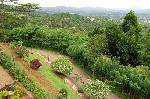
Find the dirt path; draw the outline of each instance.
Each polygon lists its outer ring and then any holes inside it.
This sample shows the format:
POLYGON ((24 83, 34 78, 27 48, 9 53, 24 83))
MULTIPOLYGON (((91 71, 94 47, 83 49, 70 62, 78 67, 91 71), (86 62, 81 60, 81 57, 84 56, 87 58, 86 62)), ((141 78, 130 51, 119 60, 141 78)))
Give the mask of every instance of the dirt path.
MULTIPOLYGON (((88 74, 85 73, 82 69, 77 66, 74 65, 73 69, 74 67, 73 72, 69 77, 70 80, 69 83, 72 83, 70 81, 73 81, 72 84, 74 81, 75 83, 76 76, 79 75, 80 75, 81 79, 82 80, 78 81, 78 85, 83 85, 81 84, 87 83, 88 79, 90 79, 90 75, 89 77, 88 74)), ((44 56, 46 59, 47 61, 49 56, 49 58, 50 62, 54 61, 56 59, 60 56, 62 56, 57 52, 49 51, 36 49, 32 49, 32 51, 44 56)), ((119 99, 121 98, 112 93, 110 93, 108 97, 108 99, 119 99)))
POLYGON ((33 76, 33 77, 37 79, 41 86, 48 90, 51 94, 51 95, 55 96, 57 92, 57 90, 45 77, 35 70, 31 69, 27 63, 25 61, 24 63, 22 59, 19 59, 19 61, 23 67, 24 69, 25 71, 26 69, 26 72, 33 76))
POLYGON ((0 67, 0 89, 4 87, 5 85, 9 85, 14 83, 14 81, 4 68, 1 66, 0 67))

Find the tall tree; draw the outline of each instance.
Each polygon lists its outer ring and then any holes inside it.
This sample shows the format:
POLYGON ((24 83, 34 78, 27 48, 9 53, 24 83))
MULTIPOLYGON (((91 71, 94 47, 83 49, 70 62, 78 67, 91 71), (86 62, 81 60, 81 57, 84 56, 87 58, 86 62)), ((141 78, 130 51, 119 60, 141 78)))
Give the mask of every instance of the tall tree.
POLYGON ((127 13, 122 24, 122 29, 124 33, 123 32, 120 36, 120 39, 118 45, 119 49, 121 53, 120 56, 121 54, 121 61, 125 64, 130 64, 135 65, 133 66, 139 65, 139 61, 138 56, 139 58, 139 54, 138 52, 139 48, 138 44, 141 30, 141 27, 138 21, 138 17, 136 16, 134 11, 131 10, 129 13, 127 13))
MULTIPOLYGON (((135 31, 136 35, 139 35, 139 32, 141 32, 141 27, 138 21, 138 17, 136 16, 134 11, 131 10, 129 13, 128 12, 124 18, 124 20, 122 24, 122 28, 124 33, 128 32, 128 30, 129 32, 131 28, 135 28, 135 31)), ((132 33, 131 35, 133 35, 132 33)))

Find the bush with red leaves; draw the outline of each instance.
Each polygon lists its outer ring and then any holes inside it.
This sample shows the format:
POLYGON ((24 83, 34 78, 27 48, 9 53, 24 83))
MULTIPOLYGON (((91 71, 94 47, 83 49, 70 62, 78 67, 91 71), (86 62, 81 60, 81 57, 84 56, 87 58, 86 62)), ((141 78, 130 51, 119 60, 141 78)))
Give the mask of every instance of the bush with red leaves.
POLYGON ((30 65, 32 69, 37 69, 42 65, 39 60, 40 59, 32 59, 34 60, 30 61, 30 65))

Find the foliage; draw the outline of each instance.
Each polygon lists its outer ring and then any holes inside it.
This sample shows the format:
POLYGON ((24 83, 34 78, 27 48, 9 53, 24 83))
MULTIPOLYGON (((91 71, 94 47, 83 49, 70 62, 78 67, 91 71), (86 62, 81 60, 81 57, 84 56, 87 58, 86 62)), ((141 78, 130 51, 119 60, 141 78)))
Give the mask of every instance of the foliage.
POLYGON ((130 31, 130 30, 133 26, 135 29, 136 34, 134 35, 139 35, 139 33, 141 30, 141 28, 138 22, 138 18, 137 17, 135 14, 135 12, 131 10, 129 13, 128 12, 124 18, 124 20, 122 24, 123 31, 126 33, 126 32, 130 31))
POLYGON ((111 24, 110 26, 106 27, 106 32, 105 30, 106 34, 107 44, 108 53, 113 56, 119 56, 120 54, 119 48, 118 47, 118 43, 121 32, 121 31, 120 27, 116 24, 111 24))
POLYGON ((38 8, 39 4, 34 4, 36 3, 30 4, 32 3, 27 3, 25 4, 19 4, 15 7, 17 7, 17 10, 25 12, 29 12, 35 9, 38 9, 39 7, 38 8))
POLYGON ((66 49, 68 54, 70 54, 68 55, 76 58, 79 60, 81 60, 83 55, 85 51, 85 50, 84 46, 86 45, 81 44, 83 45, 75 44, 76 45, 71 45, 66 49))
MULTIPOLYGON (((149 97, 149 95, 148 95, 150 91, 149 89, 150 85, 150 83, 149 74, 141 72, 142 71, 137 68, 139 67, 136 68, 138 69, 136 69, 130 66, 124 66, 119 64, 119 61, 114 58, 112 61, 110 58, 104 57, 100 57, 95 63, 93 67, 95 71, 96 74, 99 74, 103 76, 104 77, 108 77, 108 79, 114 82, 114 86, 119 88, 119 90, 124 91, 122 90, 127 90, 125 91, 129 93, 127 94, 132 94, 133 96, 137 98, 138 97, 149 97), (121 88, 119 87, 122 86, 121 88)), ((147 67, 145 67, 145 70, 146 70, 147 67)), ((142 72, 143 71, 144 71, 143 69, 142 72)))
POLYGON ((0 42, 8 42, 9 39, 8 34, 8 30, 2 29, 0 27, 0 36, 1 34, 0 38, 0 42))
POLYGON ((32 69, 37 69, 42 65, 39 60, 40 59, 32 59, 34 60, 30 61, 30 65, 32 69))
POLYGON ((127 65, 132 64, 130 65, 135 66, 141 63, 139 59, 140 55, 138 51, 140 50, 139 42, 140 32, 141 32, 141 28, 138 22, 137 16, 135 15, 134 11, 129 11, 131 12, 127 13, 122 24, 122 27, 116 24, 111 24, 111 26, 107 27, 106 30, 106 35, 108 46, 109 53, 112 57, 113 56, 119 57, 122 64, 127 65))
POLYGON ((16 48, 22 46, 23 41, 22 43, 22 41, 19 41, 15 42, 11 42, 11 48, 16 48))
POLYGON ((43 89, 38 86, 36 82, 29 77, 25 72, 26 71, 24 71, 17 67, 15 63, 8 55, 4 53, 0 53, 0 65, 1 65, 8 69, 10 74, 16 79, 24 85, 22 86, 25 86, 27 90, 33 92, 35 94, 35 98, 41 99, 45 99, 47 96, 47 92, 43 89))
POLYGON ((107 85, 101 81, 100 81, 96 79, 97 80, 92 80, 94 81, 90 80, 87 84, 85 84, 83 88, 85 92, 89 95, 91 99, 103 99, 108 97, 108 94, 110 90, 109 89, 108 85, 107 85))
POLYGON ((35 94, 35 98, 41 99, 45 99, 47 97, 47 93, 44 89, 40 88, 38 84, 35 82, 37 81, 35 81, 28 76, 25 71, 23 71, 17 68, 14 67, 10 69, 10 73, 11 73, 13 77, 23 84, 24 87, 25 85, 25 88, 29 91, 33 92, 35 94))
POLYGON ((57 95, 57 99, 67 99, 68 94, 66 90, 67 89, 62 88, 64 89, 60 89, 57 95))
POLYGON ((138 51, 140 48, 138 44, 138 40, 135 35, 130 36, 132 35, 129 34, 134 32, 134 28, 131 29, 131 30, 126 33, 122 33, 119 37, 121 38, 118 40, 118 44, 117 45, 120 52, 120 59, 121 63, 123 63, 125 65, 132 64, 130 65, 135 66, 139 64, 140 64, 139 59, 140 56, 138 55, 140 55, 138 51))
POLYGON ((12 59, 7 55, 3 52, 0 52, 0 64, 6 68, 7 69, 8 69, 14 66, 14 63, 12 59))
POLYGON ((26 25, 27 21, 27 17, 25 15, 19 14, 15 12, 11 12, 13 11, 9 12, 11 11, 0 10, 0 29, 12 29, 16 27, 22 27, 26 25))
POLYGON ((81 86, 79 87, 78 88, 78 92, 80 93, 84 93, 84 90, 82 86, 81 86))
POLYGON ((50 30, 52 31, 45 29, 34 26, 32 26, 30 27, 19 28, 13 29, 13 30, 10 34, 10 41, 21 41, 19 40, 23 41, 23 44, 27 46, 32 47, 44 48, 48 49, 52 48, 59 51, 64 52, 66 52, 66 49, 69 45, 71 43, 74 41, 72 35, 66 31, 67 32, 60 30, 50 30))
POLYGON ((0 91, 0 99, 6 99, 4 98, 15 99, 20 99, 20 96, 17 92, 16 94, 13 90, 14 95, 12 96, 9 95, 9 91, 5 90, 1 90, 3 91, 0 91))
POLYGON ((26 47, 22 46, 18 46, 16 49, 17 56, 18 54, 20 58, 21 56, 21 58, 24 57, 28 56, 29 54, 29 52, 26 47))
POLYGON ((45 25, 50 28, 52 29, 52 28, 56 29, 61 28, 69 29, 75 32, 83 31, 84 32, 92 32, 92 30, 96 27, 104 28, 108 23, 109 25, 109 20, 108 18, 100 17, 96 17, 92 16, 94 17, 81 16, 77 14, 63 13, 55 13, 57 14, 53 14, 43 17, 42 18, 42 23, 39 24, 45 25), (94 21, 91 21, 91 19, 94 19, 94 21))
POLYGON ((96 35, 105 33, 105 30, 103 29, 98 28, 100 27, 96 27, 96 29, 95 27, 93 31, 88 33, 88 36, 91 37, 95 36, 96 35))
POLYGON ((87 46, 88 46, 88 47, 92 52, 93 53, 98 54, 106 52, 105 51, 106 45, 107 47, 106 39, 106 35, 104 34, 97 34, 99 35, 95 35, 89 39, 89 42, 87 46))
POLYGON ((150 67, 150 42, 149 44, 150 40, 150 30, 147 30, 149 31, 145 33, 141 33, 144 35, 140 38, 139 46, 140 44, 141 50, 139 52, 141 56, 140 59, 142 60, 140 60, 142 64, 150 67))
POLYGON ((65 75, 70 75, 72 73, 73 67, 72 63, 66 58, 65 57, 61 57, 57 59, 53 62, 52 62, 50 66, 51 66, 53 70, 59 73, 61 73, 65 75))
POLYGON ((14 83, 10 85, 5 85, 5 87, 1 88, 0 91, 0 99, 6 99, 4 98, 9 99, 20 99, 21 95, 22 97, 23 91, 18 90, 16 84, 14 83), (10 93, 11 93, 11 94, 10 95, 10 93))

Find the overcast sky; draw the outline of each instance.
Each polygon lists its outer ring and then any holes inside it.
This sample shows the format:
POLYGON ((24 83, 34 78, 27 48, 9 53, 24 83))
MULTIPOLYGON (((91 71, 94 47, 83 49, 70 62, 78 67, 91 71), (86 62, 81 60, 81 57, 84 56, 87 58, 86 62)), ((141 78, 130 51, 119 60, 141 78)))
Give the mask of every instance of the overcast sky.
POLYGON ((81 7, 89 6, 90 7, 98 7, 113 8, 122 8, 131 9, 135 8, 150 9, 150 0, 20 0, 21 3, 28 3, 26 2, 36 3, 40 4, 41 7, 49 7, 62 6, 66 6, 81 7))

